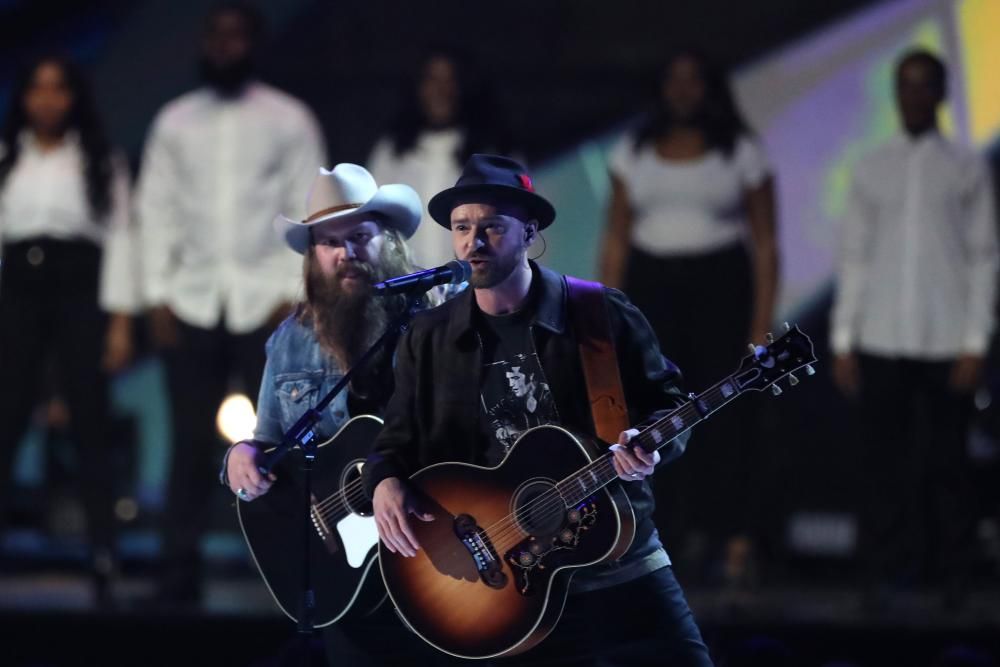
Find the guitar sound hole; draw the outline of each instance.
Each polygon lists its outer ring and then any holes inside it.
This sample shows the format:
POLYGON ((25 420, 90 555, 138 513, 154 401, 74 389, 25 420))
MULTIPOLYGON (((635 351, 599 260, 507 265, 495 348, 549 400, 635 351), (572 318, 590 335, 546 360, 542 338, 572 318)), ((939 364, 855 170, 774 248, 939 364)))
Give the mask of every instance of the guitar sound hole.
POLYGON ((346 506, 352 513, 362 516, 371 516, 373 509, 371 503, 361 489, 360 485, 361 473, 360 468, 365 460, 359 459, 350 462, 345 466, 340 479, 340 487, 346 506))
POLYGON ((513 509, 519 526, 525 533, 537 537, 555 535, 565 525, 566 509, 561 496, 556 491, 555 484, 547 480, 533 480, 521 486, 515 494, 513 500, 513 509))

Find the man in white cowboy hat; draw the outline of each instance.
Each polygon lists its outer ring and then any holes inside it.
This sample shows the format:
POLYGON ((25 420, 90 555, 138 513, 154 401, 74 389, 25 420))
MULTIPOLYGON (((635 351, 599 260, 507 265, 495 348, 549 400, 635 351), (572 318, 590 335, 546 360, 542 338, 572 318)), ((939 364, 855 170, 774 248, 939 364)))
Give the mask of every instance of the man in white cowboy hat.
MULTIPOLYGON (((255 466, 258 449, 280 443, 283 435, 302 414, 316 404, 363 352, 383 333, 388 322, 406 305, 404 297, 373 297, 371 284, 414 271, 406 241, 417 230, 423 208, 413 188, 399 184, 378 185, 362 166, 343 162, 330 171, 321 168, 309 193, 305 220, 277 216, 274 226, 290 248, 303 256, 305 299, 266 342, 267 357, 258 402, 257 424, 253 440, 236 443, 227 453, 219 479, 247 502, 267 492, 276 479, 262 477, 255 466)), ((427 648, 403 627, 387 604, 377 612, 361 619, 342 619, 324 631, 331 664, 390 664, 394 658, 407 663, 420 653, 428 653, 427 648)), ((320 441, 334 435, 349 418, 361 414, 382 414, 394 386, 391 365, 393 345, 388 345, 357 379, 325 409, 316 431, 320 441)))

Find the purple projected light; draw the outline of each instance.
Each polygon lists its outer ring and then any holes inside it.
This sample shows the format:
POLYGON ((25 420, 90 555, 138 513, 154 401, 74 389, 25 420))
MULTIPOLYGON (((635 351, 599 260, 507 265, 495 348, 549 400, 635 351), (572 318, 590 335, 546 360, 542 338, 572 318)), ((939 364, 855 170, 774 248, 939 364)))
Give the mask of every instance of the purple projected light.
MULTIPOLYGON (((783 290, 779 312, 798 311, 827 287, 834 273, 839 236, 839 219, 843 214, 854 162, 868 150, 889 138, 898 129, 892 93, 892 69, 897 56, 908 47, 920 44, 942 52, 950 62, 958 61, 948 50, 953 32, 953 3, 946 0, 909 0, 889 4, 863 13, 781 51, 741 71, 734 81, 739 98, 769 153, 777 175, 779 227, 783 290)), ((958 99, 960 91, 952 89, 953 99, 958 99)))

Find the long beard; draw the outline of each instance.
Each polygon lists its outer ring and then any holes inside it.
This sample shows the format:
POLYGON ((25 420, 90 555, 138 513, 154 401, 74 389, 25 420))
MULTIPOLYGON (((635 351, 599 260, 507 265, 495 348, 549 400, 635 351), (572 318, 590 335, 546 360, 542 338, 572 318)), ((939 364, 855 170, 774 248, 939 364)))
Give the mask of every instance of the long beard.
POLYGON ((370 263, 353 261, 341 265, 335 276, 325 276, 312 255, 307 261, 306 278, 306 295, 313 328, 321 347, 335 358, 342 369, 349 369, 366 350, 384 333, 390 320, 401 311, 402 305, 399 297, 375 297, 372 292, 372 285, 389 277, 406 273, 411 270, 404 258, 396 256, 384 248, 377 267, 370 263), (362 273, 360 284, 348 290, 343 287, 342 278, 347 269, 362 273))

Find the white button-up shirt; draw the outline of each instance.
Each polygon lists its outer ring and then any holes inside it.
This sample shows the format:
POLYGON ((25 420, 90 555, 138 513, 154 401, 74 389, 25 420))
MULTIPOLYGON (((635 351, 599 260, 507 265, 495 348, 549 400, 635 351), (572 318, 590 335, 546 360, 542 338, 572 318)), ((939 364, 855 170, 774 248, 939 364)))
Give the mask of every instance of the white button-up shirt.
POLYGON ((858 350, 885 356, 938 360, 986 352, 993 326, 998 262, 997 230, 990 176, 984 161, 972 152, 931 131, 915 139, 901 134, 860 161, 855 169, 847 216, 843 222, 840 276, 832 318, 831 344, 836 353, 858 350))
POLYGON ((455 128, 436 131, 424 131, 418 135, 416 145, 403 155, 396 155, 391 138, 383 138, 376 145, 369 159, 369 170, 380 185, 391 183, 402 183, 411 186, 417 192, 424 207, 421 223, 408 243, 417 265, 425 267, 434 267, 445 264, 455 258, 450 231, 434 221, 426 211, 426 205, 433 196, 446 189, 453 187, 461 174, 461 166, 456 155, 463 138, 463 133, 455 128))
MULTIPOLYGON (((83 240, 91 241, 103 249, 99 290, 99 306, 107 312, 130 313, 139 309, 140 301, 134 228, 130 225, 130 189, 128 169, 125 159, 119 155, 111 156, 112 173, 110 183, 110 208, 103 220, 94 215, 87 193, 85 174, 86 159, 76 132, 69 132, 58 146, 43 151, 29 130, 20 135, 18 157, 0 192, 0 238, 5 244, 34 239, 83 240)), ((0 144, 0 155, 6 150, 0 144)))
POLYGON ((170 102, 156 117, 144 156, 137 200, 143 251, 143 288, 147 306, 167 304, 182 321, 203 328, 214 328, 222 317, 229 332, 245 333, 261 327, 279 304, 297 299, 301 288, 301 257, 286 247, 271 225, 278 212, 293 218, 304 217, 306 196, 317 168, 324 163, 324 143, 317 121, 302 102, 268 85, 253 82, 237 99, 227 99, 204 87, 170 102))

